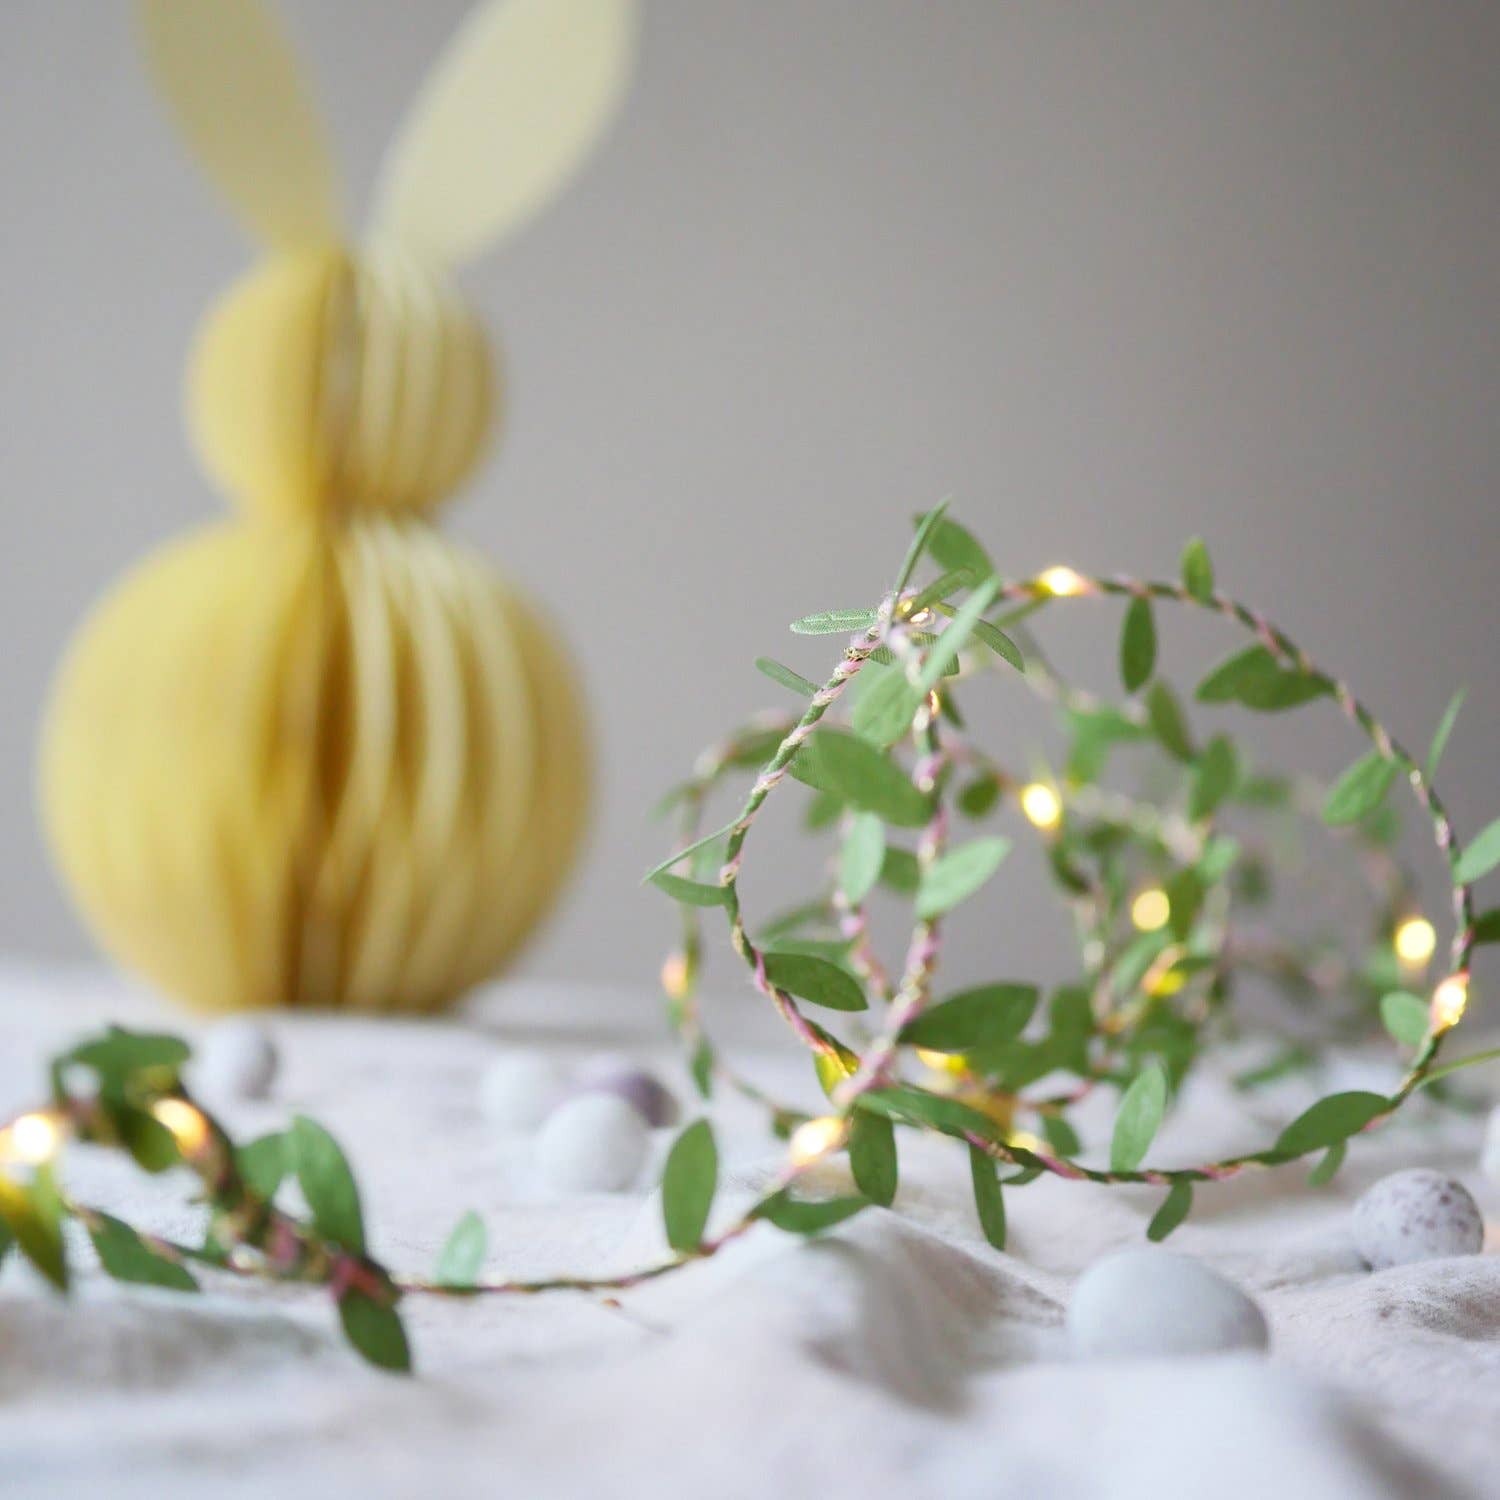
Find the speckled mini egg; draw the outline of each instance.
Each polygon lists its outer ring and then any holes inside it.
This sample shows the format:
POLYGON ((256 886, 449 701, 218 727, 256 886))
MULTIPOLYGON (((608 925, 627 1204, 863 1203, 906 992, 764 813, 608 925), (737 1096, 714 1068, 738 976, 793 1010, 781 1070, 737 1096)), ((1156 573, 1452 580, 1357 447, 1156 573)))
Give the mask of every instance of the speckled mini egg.
POLYGON ((500 1053, 487 1064, 480 1078, 478 1096, 479 1108, 486 1121, 502 1131, 528 1132, 536 1129, 555 1107, 566 1091, 566 1077, 555 1060, 540 1052, 515 1051, 500 1053))
POLYGON ((1262 1350, 1268 1345, 1268 1324, 1259 1306, 1230 1281, 1198 1260, 1156 1247, 1139 1247, 1113 1254, 1095 1263, 1080 1277, 1067 1307, 1066 1324, 1073 1353, 1084 1357, 1125 1358, 1218 1353, 1233 1350, 1262 1350))
POLYGON ((191 1085, 209 1102, 239 1099, 264 1099, 269 1092, 278 1071, 279 1057, 275 1043, 264 1025, 250 1018, 235 1018, 218 1023, 205 1033, 198 1045, 191 1073, 191 1085))
POLYGON ((1351 1227, 1358 1253, 1374 1269, 1431 1259, 1477 1253, 1483 1245, 1484 1229, 1482 1217, 1473 1197, 1459 1181, 1429 1169, 1408 1169, 1384 1177, 1364 1193, 1353 1207, 1351 1227))
POLYGON ((573 1091, 578 1096, 588 1093, 610 1093, 622 1099, 636 1109, 650 1127, 659 1128, 675 1124, 680 1112, 676 1098, 654 1075, 643 1069, 615 1062, 601 1064, 588 1070, 573 1091))
POLYGON ((547 1119, 537 1139, 537 1164, 544 1185, 561 1192, 620 1192, 635 1186, 649 1153, 650 1137, 646 1122, 632 1105, 613 1093, 592 1093, 573 1098, 559 1106, 547 1119))

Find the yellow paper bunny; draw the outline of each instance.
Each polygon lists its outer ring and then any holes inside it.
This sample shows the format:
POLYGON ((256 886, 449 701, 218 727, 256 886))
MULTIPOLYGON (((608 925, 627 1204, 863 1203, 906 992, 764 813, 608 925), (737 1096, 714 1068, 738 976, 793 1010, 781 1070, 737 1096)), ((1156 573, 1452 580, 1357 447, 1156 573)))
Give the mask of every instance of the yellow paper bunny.
POLYGON ((547 203, 602 134, 624 91, 636 21, 631 0, 503 0, 479 5, 425 85, 384 169, 373 236, 357 250, 342 238, 321 122, 284 35, 255 0, 141 0, 138 19, 154 75, 189 146, 269 253, 211 312, 199 334, 188 378, 189 423, 204 465, 242 512, 155 554, 102 601, 69 650, 43 727, 42 813, 58 862, 101 942, 128 966, 200 1009, 304 1005, 402 1009, 440 1007, 503 964, 551 903, 576 854, 588 799, 585 730, 568 665, 535 608, 470 552, 440 537, 426 517, 472 471, 495 421, 496 381, 487 337, 447 276, 547 203))

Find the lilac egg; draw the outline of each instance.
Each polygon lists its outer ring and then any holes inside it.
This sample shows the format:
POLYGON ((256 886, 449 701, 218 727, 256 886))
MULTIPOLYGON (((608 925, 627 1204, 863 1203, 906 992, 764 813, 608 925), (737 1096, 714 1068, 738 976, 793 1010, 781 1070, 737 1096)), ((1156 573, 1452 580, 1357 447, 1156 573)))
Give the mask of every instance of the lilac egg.
POLYGON ((574 1089, 574 1096, 602 1093, 614 1095, 629 1104, 649 1126, 658 1128, 676 1123, 680 1112, 676 1099, 654 1075, 642 1069, 618 1063, 610 1063, 591 1070, 574 1089))

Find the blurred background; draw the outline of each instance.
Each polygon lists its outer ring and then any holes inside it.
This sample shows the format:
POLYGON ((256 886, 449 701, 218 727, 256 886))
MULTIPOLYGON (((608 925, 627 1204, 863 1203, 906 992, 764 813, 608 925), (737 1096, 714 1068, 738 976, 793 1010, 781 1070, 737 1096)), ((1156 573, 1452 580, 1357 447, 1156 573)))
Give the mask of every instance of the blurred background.
MULTIPOLYGON (((649 0, 636 84, 620 127, 558 207, 465 280, 501 341, 510 379, 507 432, 447 520, 547 603, 580 654, 598 731, 600 806, 587 864, 562 911, 522 960, 531 974, 648 981, 673 931, 672 907, 637 883, 667 839, 644 813, 703 744, 760 705, 789 703, 750 664, 762 652, 822 677, 837 645, 789 637, 786 622, 816 608, 874 603, 906 544, 912 513, 944 495, 1012 575, 1054 564, 1170 576, 1188 535, 1208 538, 1224 587, 1271 613, 1420 750, 1454 687, 1472 687, 1442 778, 1462 831, 1500 812, 1497 575, 1500 571, 1500 8, 1486 0, 1210 4, 1200 0, 649 0)), ((31 806, 34 739, 46 685, 69 633, 102 589, 164 539, 221 511, 186 446, 177 407, 188 337, 207 304, 249 263, 250 249, 182 154, 141 74, 124 6, 22 3, 5 7, 1 92, 0 448, 6 460, 0 566, 0 950, 80 958, 89 948, 47 867, 31 806)), ((356 213, 414 87, 465 11, 464 0, 283 0, 336 130, 356 213)), ((958 938, 956 969, 1019 976, 1049 962, 1061 927, 1024 857, 993 888, 1001 919, 971 918, 958 938)), ((1330 710, 1233 725, 1268 758, 1336 771, 1360 748, 1330 710)), ((1086 603, 1060 623, 1083 678, 1112 687, 1119 608, 1086 603)), ((1013 692, 988 723, 1013 761, 1046 744, 1042 710, 1013 692)), ((1200 627, 1168 633, 1166 664, 1187 682, 1235 639, 1200 627)))

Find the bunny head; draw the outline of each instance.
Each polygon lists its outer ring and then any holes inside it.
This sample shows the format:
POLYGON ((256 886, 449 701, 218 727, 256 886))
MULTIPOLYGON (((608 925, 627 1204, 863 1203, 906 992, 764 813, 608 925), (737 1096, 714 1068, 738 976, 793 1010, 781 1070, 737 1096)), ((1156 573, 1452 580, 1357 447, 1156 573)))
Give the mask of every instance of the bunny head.
POLYGON ((372 234, 357 248, 342 233, 334 174, 321 120, 295 56, 273 15, 253 0, 138 0, 139 23, 151 69, 183 137, 267 255, 209 313, 198 334, 188 376, 189 424, 204 464, 213 479, 256 515, 336 515, 350 511, 425 512, 448 496, 476 465, 496 422, 498 382, 488 337, 451 280, 451 272, 521 227, 554 197, 603 133, 625 89, 636 26, 634 0, 486 0, 475 8, 423 86, 382 170, 372 234))

